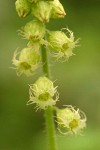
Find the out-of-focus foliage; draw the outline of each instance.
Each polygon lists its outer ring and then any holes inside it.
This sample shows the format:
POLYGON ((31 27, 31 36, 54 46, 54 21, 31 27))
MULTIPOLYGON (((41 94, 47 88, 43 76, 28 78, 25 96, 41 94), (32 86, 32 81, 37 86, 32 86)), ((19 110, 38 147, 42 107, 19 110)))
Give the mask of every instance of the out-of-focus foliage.
MULTIPOLYGON (((57 79, 56 83, 59 87, 60 98, 61 100, 58 104, 59 107, 66 104, 66 105, 71 104, 78 107, 84 111, 87 115, 88 120, 87 124, 87 128, 84 136, 72 137, 64 137, 58 136, 59 146, 59 150, 95 150, 93 149, 100 150, 100 141, 99 143, 100 135, 100 71, 100 41, 99 43, 100 35, 100 0, 83 1, 77 0, 69 0, 71 1, 61 0, 64 6, 67 13, 65 19, 57 19, 56 21, 52 19, 50 23, 47 26, 49 29, 56 30, 67 27, 74 32, 76 39, 79 37, 81 38, 80 42, 80 46, 74 52, 76 55, 70 58, 68 62, 62 63, 58 63, 51 61, 51 69, 53 80, 57 79)), ((32 106, 26 106, 26 103, 29 99, 29 95, 28 91, 29 89, 28 84, 33 84, 36 79, 43 72, 39 71, 32 77, 27 78, 26 76, 17 77, 14 69, 11 69, 12 65, 11 61, 13 56, 13 53, 16 48, 21 47, 18 49, 24 48, 26 41, 20 39, 16 31, 28 21, 32 19, 32 17, 24 19, 20 19, 17 14, 15 10, 14 0, 5 0, 0 2, 0 150, 37 150, 46 149, 46 139, 44 129, 45 128, 43 111, 41 112, 35 112, 34 107, 32 106)))

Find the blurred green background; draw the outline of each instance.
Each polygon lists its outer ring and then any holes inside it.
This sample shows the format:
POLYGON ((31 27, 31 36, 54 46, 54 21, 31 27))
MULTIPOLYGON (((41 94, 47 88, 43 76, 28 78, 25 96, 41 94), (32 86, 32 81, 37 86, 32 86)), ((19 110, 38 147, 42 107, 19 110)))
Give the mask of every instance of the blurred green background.
MULTIPOLYGON (((51 69, 53 80, 57 79, 55 84, 59 86, 58 90, 60 94, 60 99, 61 101, 57 103, 60 108, 64 105, 68 105, 70 104, 78 107, 83 110, 86 114, 88 119, 87 123, 87 127, 84 133, 84 136, 68 137, 58 136, 59 150, 100 150, 100 40, 100 0, 86 0, 82 1, 78 0, 61 0, 64 6, 67 13, 67 16, 63 19, 51 20, 49 24, 47 25, 49 29, 55 30, 59 30, 61 28, 67 27, 74 32, 76 39, 79 37, 81 38, 80 45, 74 52, 76 55, 70 58, 68 62, 62 63, 57 63, 51 62, 51 69)), ((20 49, 26 46, 26 41, 23 40, 18 36, 16 31, 22 26, 29 20, 33 17, 28 17, 25 19, 20 19, 16 13, 14 4, 16 0, 0 0, 0 150, 42 150, 40 149, 47 150, 46 145, 44 115, 43 111, 35 112, 34 107, 32 106, 26 106, 26 103, 29 98, 28 88, 29 90, 28 84, 32 84, 42 73, 41 69, 32 77, 28 78, 24 76, 18 77, 16 75, 15 70, 11 69, 13 63, 11 62, 13 54, 16 48, 20 47, 20 49)))

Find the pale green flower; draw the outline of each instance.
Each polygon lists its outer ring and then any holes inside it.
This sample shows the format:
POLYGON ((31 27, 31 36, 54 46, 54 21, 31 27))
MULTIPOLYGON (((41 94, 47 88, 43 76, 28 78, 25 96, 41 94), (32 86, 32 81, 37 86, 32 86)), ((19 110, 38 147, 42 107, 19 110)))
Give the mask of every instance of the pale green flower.
POLYGON ((39 108, 41 109, 45 109, 49 106, 52 106, 56 104, 56 100, 57 102, 58 100, 59 95, 58 97, 57 87, 54 87, 53 82, 49 79, 46 77, 41 77, 34 83, 36 84, 30 85, 30 89, 29 91, 30 95, 30 99, 27 104, 29 105, 30 104, 34 104, 34 103, 36 104, 36 108, 39 109, 39 108), (54 97, 55 95, 55 99, 54 97))
POLYGON ((73 55, 73 49, 76 47, 79 40, 74 41, 74 37, 73 32, 68 29, 67 30, 69 34, 69 38, 63 31, 53 31, 49 32, 48 41, 49 45, 49 49, 50 49, 52 53, 53 51, 53 56, 57 58, 58 59, 62 59, 64 62, 64 60, 68 60, 69 57, 73 55))
POLYGON ((29 22, 21 29, 23 30, 19 30, 19 34, 24 38, 29 40, 33 42, 36 42, 42 40, 45 34, 45 25, 41 22, 37 20, 33 20, 29 22))
POLYGON ((40 53, 38 48, 36 47, 27 47, 29 48, 25 48, 19 53, 16 51, 15 51, 12 62, 13 62, 13 63, 16 67, 16 71, 18 76, 20 76, 22 74, 26 74, 28 76, 32 75, 35 70, 39 67, 40 59, 40 53), (18 59, 16 58, 18 55, 18 59))
POLYGON ((29 13, 31 9, 31 7, 30 3, 26 0, 16 0, 15 4, 17 13, 18 13, 19 17, 23 17, 22 18, 26 17, 29 13))
POLYGON ((57 112, 57 117, 58 129, 60 132, 61 133, 65 135, 68 134, 81 134, 84 127, 85 129, 86 125, 86 119, 87 121, 85 114, 81 111, 79 109, 75 110, 72 106, 67 106, 66 108, 62 109, 58 109, 57 112))

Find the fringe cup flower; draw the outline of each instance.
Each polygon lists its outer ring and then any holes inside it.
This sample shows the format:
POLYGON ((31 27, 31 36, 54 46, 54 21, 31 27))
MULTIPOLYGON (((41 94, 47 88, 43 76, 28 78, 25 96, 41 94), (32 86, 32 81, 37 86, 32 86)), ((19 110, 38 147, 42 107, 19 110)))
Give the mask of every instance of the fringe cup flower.
POLYGON ((17 14, 18 12, 19 17, 23 17, 22 18, 26 17, 29 13, 31 8, 30 3, 26 0, 17 0, 15 3, 17 14))
POLYGON ((81 134, 83 128, 86 127, 86 119, 87 121, 85 114, 81 111, 79 109, 75 110, 72 106, 68 106, 64 109, 60 109, 62 110, 58 109, 57 112, 57 117, 58 129, 60 132, 60 133, 64 135, 69 134, 81 134))
POLYGON ((53 4, 52 5, 51 18, 63 18, 66 14, 62 4, 61 4, 59 0, 55 0, 49 3, 53 4))
POLYGON ((13 62, 13 63, 16 67, 17 75, 19 76, 24 73, 25 74, 28 76, 32 75, 34 70, 35 70, 39 67, 40 59, 40 54, 39 49, 36 49, 32 47, 30 48, 25 48, 20 52, 19 53, 16 51, 15 51, 12 62, 13 62), (19 54, 19 59, 16 59, 16 58, 19 54))
POLYGON ((39 108, 41 109, 45 109, 49 106, 52 106, 56 104, 56 100, 57 102, 59 97, 57 90, 57 87, 54 87, 53 82, 46 77, 40 77, 36 82, 35 84, 31 85, 30 86, 29 95, 30 93, 30 99, 27 103, 27 105, 33 104, 36 103, 36 108, 39 109, 39 108), (55 95, 55 99, 53 98, 55 95))
POLYGON ((45 22, 49 22, 50 17, 51 13, 52 6, 51 5, 48 1, 40 1, 35 4, 33 4, 32 9, 32 15, 39 19, 40 21, 45 22))
POLYGON ((53 31, 49 32, 48 43, 49 41, 49 50, 50 48, 53 53, 55 58, 56 56, 57 60, 62 59, 62 61, 64 57, 64 62, 66 59, 67 61, 69 57, 73 55, 73 49, 78 46, 77 44, 79 41, 79 39, 75 41, 74 42, 74 37, 73 32, 68 29, 67 30, 69 34, 69 38, 64 32, 60 31, 53 31))
POLYGON ((20 29, 19 32, 22 37, 31 41, 34 42, 41 40, 42 40, 45 34, 45 27, 43 23, 37 20, 33 20, 29 22, 22 28, 22 32, 20 29))

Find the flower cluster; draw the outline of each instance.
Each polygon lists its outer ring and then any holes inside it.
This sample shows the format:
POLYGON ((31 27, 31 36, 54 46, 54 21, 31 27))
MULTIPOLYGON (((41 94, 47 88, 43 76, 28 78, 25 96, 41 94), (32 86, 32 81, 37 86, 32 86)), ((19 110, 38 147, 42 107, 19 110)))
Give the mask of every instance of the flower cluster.
MULTIPOLYGON (((77 46, 78 40, 75 41, 74 38, 73 32, 68 29, 67 30, 69 34, 69 36, 62 31, 48 31, 45 26, 44 22, 49 22, 50 18, 63 18, 66 14, 64 9, 62 5, 59 0, 16 0, 15 4, 17 13, 18 13, 19 17, 23 17, 23 18, 30 14, 34 17, 32 21, 29 21, 20 31, 19 29, 19 33, 23 38, 28 40, 28 43, 26 48, 24 48, 24 55, 23 52, 20 52, 22 58, 23 57, 29 53, 27 52, 28 50, 29 49, 34 49, 34 52, 32 54, 34 58, 34 67, 32 67, 32 65, 29 61, 26 63, 25 64, 26 60, 25 59, 23 60, 19 58, 19 60, 16 60, 17 53, 14 53, 13 60, 12 60, 14 65, 15 65, 17 70, 17 74, 20 75, 23 73, 29 76, 30 75, 35 72, 35 68, 38 68, 39 64, 41 60, 37 61, 37 57, 34 56, 37 55, 38 55, 41 47, 42 45, 46 45, 46 46, 51 53, 53 55, 50 55, 56 58, 56 60, 62 59, 61 60, 63 61, 68 60, 69 57, 73 55, 73 49, 77 46), (25 61, 24 62, 24 63, 21 62, 25 61), (44 38, 47 37, 46 39, 44 38), (24 67, 27 66, 29 67, 24 67), (35 53, 36 51, 36 55, 35 53), (35 59, 36 57, 36 61, 35 59)), ((31 54, 30 54, 28 55, 28 59, 30 55, 31 58, 31 54)), ((33 51, 31 50, 31 52, 30 53, 33 51)))
MULTIPOLYGON (((41 47, 44 46, 51 52, 52 56, 56 58, 56 60, 60 60, 64 61, 70 59, 68 58, 74 54, 73 52, 74 48, 78 46, 78 41, 80 40, 76 40, 75 41, 73 32, 68 29, 69 28, 66 29, 67 33, 64 32, 64 30, 58 31, 49 31, 44 24, 49 22, 51 18, 64 18, 66 14, 66 13, 63 6, 59 0, 16 0, 15 4, 16 10, 18 14, 19 17, 24 18, 30 15, 34 18, 33 19, 27 23, 26 24, 26 25, 19 30, 19 34, 23 37, 22 38, 27 40, 27 46, 20 51, 21 52, 15 51, 12 61, 12 62, 15 67, 18 76, 24 74, 28 76, 32 75, 36 69, 38 69, 41 63, 41 47)), ((42 76, 37 80, 34 84, 30 85, 29 93, 30 97, 29 102, 28 100, 27 105, 34 104, 35 104, 37 109, 48 109, 48 107, 50 107, 54 108, 54 106, 59 99, 59 95, 57 91, 57 86, 54 87, 54 82, 49 79, 48 77, 42 76)), ((62 109, 56 109, 57 117, 58 129, 61 133, 65 135, 68 134, 80 134, 82 130, 86 125, 86 118, 85 114, 78 109, 76 110, 71 106, 67 106, 66 108, 62 109)))
POLYGON ((22 17, 23 18, 30 14, 33 14, 31 15, 37 18, 41 21, 44 22, 48 22, 50 18, 63 18, 66 14, 64 9, 62 5, 59 0, 17 0, 15 3, 17 14, 18 12, 19 17, 22 17))

